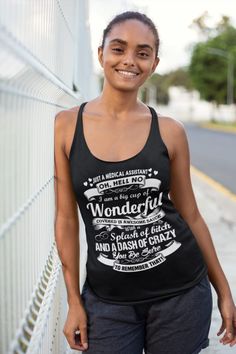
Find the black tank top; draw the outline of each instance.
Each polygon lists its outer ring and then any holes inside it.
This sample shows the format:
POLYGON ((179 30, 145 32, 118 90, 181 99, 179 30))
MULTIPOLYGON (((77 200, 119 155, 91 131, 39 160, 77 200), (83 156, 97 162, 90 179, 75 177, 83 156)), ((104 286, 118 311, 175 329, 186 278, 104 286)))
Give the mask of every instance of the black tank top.
POLYGON ((80 105, 75 130, 69 158, 70 168, 74 192, 85 226, 88 247, 87 270, 87 283, 96 296, 105 302, 131 304, 156 300, 173 296, 182 293, 200 281, 207 273, 207 267, 195 238, 188 225, 175 208, 169 197, 170 171, 170 161, 167 149, 160 134, 157 114, 153 108, 149 107, 152 116, 149 136, 143 148, 136 155, 121 161, 112 162, 102 160, 93 155, 89 149, 84 136, 82 112, 86 102, 80 105))

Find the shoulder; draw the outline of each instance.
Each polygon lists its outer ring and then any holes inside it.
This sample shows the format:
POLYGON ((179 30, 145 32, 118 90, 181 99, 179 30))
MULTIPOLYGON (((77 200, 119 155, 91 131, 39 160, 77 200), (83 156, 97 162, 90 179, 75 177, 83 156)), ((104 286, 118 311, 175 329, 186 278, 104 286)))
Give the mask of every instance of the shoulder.
POLYGON ((63 148, 66 148, 67 144, 68 138, 70 139, 75 129, 77 118, 77 116, 80 106, 76 106, 71 108, 67 110, 63 110, 59 112, 55 115, 54 126, 54 132, 55 140, 63 146, 63 148))
POLYGON ((160 129, 164 130, 170 134, 179 135, 183 134, 185 131, 184 124, 179 120, 175 118, 169 116, 165 116, 160 114, 158 114, 158 118, 160 129))
POLYGON ((181 121, 175 118, 158 114, 158 120, 160 132, 162 138, 168 150, 170 157, 172 158, 175 154, 178 148, 187 142, 187 137, 184 125, 181 121))
POLYGON ((54 127, 55 125, 55 130, 59 131, 65 129, 75 121, 77 116, 78 111, 80 107, 81 106, 75 106, 77 107, 73 107, 67 110, 63 110, 58 112, 55 116, 54 127))

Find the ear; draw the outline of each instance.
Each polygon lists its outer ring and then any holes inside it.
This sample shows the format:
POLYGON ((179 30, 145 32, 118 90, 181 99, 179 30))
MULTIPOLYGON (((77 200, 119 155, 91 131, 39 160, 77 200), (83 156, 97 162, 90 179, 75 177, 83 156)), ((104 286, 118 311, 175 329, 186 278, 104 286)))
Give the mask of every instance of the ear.
POLYGON ((101 67, 103 67, 103 49, 100 45, 98 48, 98 59, 100 63, 101 67))
POLYGON ((160 61, 160 58, 158 57, 156 57, 151 70, 151 75, 155 70, 160 61))

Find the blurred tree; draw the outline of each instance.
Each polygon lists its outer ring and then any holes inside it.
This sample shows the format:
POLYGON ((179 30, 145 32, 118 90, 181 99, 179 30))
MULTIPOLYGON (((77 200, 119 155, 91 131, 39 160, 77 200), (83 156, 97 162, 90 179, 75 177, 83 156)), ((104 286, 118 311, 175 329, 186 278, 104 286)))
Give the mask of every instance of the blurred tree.
POLYGON ((147 85, 153 85, 151 86, 155 87, 156 93, 156 102, 160 104, 168 104, 169 101, 168 88, 166 81, 166 75, 159 75, 161 74, 154 73, 147 82, 147 85))
POLYGON ((206 24, 206 22, 210 17, 207 10, 202 15, 194 19, 189 27, 192 28, 196 29, 196 30, 200 36, 206 39, 208 39, 214 29, 210 27, 206 24))
MULTIPOLYGON (((227 101, 227 79, 228 61, 230 60, 225 57, 212 53, 210 48, 216 48, 227 56, 230 52, 236 70, 236 29, 231 25, 229 17, 223 16, 213 29, 209 29, 205 24, 203 15, 203 18, 196 19, 192 22, 199 27, 199 29, 208 33, 208 39, 204 41, 197 43, 193 48, 189 69, 189 73, 192 80, 193 87, 199 91, 201 98, 217 104, 225 104, 227 101)), ((234 77, 234 103, 236 100, 236 87, 235 74, 234 77)))
POLYGON ((228 29, 231 25, 231 22, 229 17, 224 15, 223 15, 221 19, 216 25, 216 29, 218 33, 221 33, 228 29))
POLYGON ((188 68, 179 68, 173 71, 172 71, 165 75, 165 84, 168 88, 171 86, 180 86, 184 87, 188 90, 192 90, 193 89, 192 82, 189 75, 188 70, 188 68))
MULTIPOLYGON (((145 88, 144 86, 143 90, 147 87, 151 86, 155 88, 156 92, 156 102, 159 104, 168 104, 169 100, 168 89, 172 86, 180 86, 184 87, 188 90, 191 90, 193 88, 191 80, 189 76, 188 69, 189 68, 178 68, 178 69, 162 75, 155 73, 153 74, 149 80, 145 83, 145 88)), ((144 97, 145 93, 143 92, 144 97)))

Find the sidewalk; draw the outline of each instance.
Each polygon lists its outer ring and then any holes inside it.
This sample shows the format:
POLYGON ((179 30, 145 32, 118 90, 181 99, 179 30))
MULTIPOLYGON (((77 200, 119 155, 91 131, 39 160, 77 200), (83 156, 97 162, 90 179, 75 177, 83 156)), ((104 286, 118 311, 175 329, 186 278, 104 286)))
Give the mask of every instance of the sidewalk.
MULTIPOLYGON (((235 264, 236 254, 236 201, 215 187, 210 183, 205 181, 199 174, 192 170, 191 174, 193 187, 200 211, 206 222, 210 231, 219 260, 229 282, 234 299, 236 302, 236 268, 235 264)), ((210 346, 201 352, 205 354, 217 354, 235 353, 236 347, 225 346, 219 342, 219 338, 216 333, 217 333, 221 325, 221 317, 217 305, 217 297, 214 289, 212 286, 213 300, 213 307, 212 322, 210 332, 210 346)))

